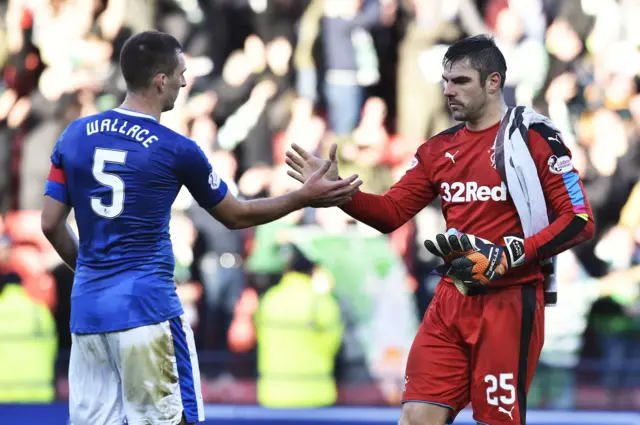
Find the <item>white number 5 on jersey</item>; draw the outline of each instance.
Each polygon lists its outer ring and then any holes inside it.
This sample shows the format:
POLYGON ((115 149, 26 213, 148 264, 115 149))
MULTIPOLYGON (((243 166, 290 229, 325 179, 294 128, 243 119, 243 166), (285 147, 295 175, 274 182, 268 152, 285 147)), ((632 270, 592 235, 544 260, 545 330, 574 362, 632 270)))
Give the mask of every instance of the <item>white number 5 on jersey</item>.
POLYGON ((125 195, 125 185, 123 180, 119 176, 104 171, 105 165, 107 163, 125 164, 127 152, 125 151, 96 148, 94 155, 94 159, 92 171, 93 175, 97 182, 104 186, 111 188, 112 192, 112 201, 111 205, 104 205, 99 197, 91 197, 91 206, 94 212, 98 215, 105 218, 112 219, 117 217, 123 212, 125 195))

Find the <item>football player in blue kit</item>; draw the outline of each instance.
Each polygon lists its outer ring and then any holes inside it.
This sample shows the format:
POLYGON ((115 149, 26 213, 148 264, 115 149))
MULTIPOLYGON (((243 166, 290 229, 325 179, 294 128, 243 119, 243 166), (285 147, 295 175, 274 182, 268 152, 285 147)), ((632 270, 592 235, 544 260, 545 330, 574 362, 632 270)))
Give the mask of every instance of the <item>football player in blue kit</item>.
POLYGON ((212 167, 204 153, 196 143, 158 123, 161 113, 172 109, 181 87, 185 86, 185 60, 180 43, 168 34, 151 31, 137 34, 127 41, 121 53, 120 62, 128 93, 121 107, 76 120, 68 126, 60 137, 51 156, 52 164, 46 186, 41 228, 63 260, 75 273, 71 304, 72 345, 69 369, 71 425, 89 425, 142 424, 167 425, 190 424, 204 420, 199 371, 192 330, 185 320, 173 279, 174 259, 169 233, 171 207, 181 187, 185 185, 199 205, 230 229, 245 228, 273 221, 303 207, 327 207, 345 203, 353 196, 361 182, 356 176, 334 183, 322 177, 329 168, 330 161, 300 189, 278 197, 243 201, 236 199, 212 167), (71 208, 74 212, 79 234, 78 239, 66 224, 71 208))

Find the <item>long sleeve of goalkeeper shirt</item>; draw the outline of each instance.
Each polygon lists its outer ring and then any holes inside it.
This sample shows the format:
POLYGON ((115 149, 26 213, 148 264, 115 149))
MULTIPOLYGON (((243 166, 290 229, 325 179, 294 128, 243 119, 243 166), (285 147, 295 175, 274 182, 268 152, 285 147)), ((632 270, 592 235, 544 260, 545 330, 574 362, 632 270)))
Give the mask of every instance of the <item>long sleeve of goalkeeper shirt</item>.
POLYGON ((553 214, 550 225, 534 235, 525 239, 525 256, 526 262, 548 258, 567 250, 593 237, 595 227, 592 212, 582 183, 577 170, 573 168, 570 151, 554 131, 543 125, 532 125, 529 131, 529 148, 537 169, 548 208, 553 214))
POLYGON ((438 190, 432 183, 426 169, 427 165, 425 144, 418 151, 410 168, 400 180, 383 195, 376 195, 363 192, 359 192, 353 197, 351 202, 341 208, 355 219, 368 225, 383 233, 390 233, 400 227, 413 217, 438 196, 438 190))

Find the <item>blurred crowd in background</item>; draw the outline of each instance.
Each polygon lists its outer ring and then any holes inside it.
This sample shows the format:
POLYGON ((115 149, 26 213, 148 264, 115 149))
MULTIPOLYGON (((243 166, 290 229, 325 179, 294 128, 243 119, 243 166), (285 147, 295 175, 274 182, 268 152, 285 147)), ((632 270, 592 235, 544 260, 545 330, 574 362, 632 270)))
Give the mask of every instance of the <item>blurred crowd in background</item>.
MULTIPOLYGON (((198 142, 235 195, 246 199, 281 194, 300 185, 285 174, 284 153, 292 142, 324 155, 332 142, 338 143, 341 174, 360 173, 366 192, 383 193, 405 172, 419 144, 453 124, 442 95, 441 58, 449 45, 466 36, 491 32, 507 60, 506 103, 530 106, 551 118, 561 130, 587 190, 598 228, 594 239, 558 257, 559 306, 547 309, 546 342, 528 403, 535 407, 566 408, 579 407, 640 408, 640 25, 639 0, 6 0, 0 2, 0 61, 2 72, 0 95, 0 266, 4 288, 0 295, 0 388, 27 379, 56 380, 45 398, 66 398, 66 367, 70 345, 68 300, 74 278, 40 233, 39 217, 51 151, 60 133, 73 119, 119 106, 126 88, 118 67, 119 52, 129 35, 152 28, 172 34, 183 44, 187 60, 187 82, 173 110, 162 115, 162 123, 198 142), (24 367, 25 362, 45 364, 29 377, 8 374, 24 367), (13 283, 19 283, 30 301, 21 298, 13 283), (25 335, 33 335, 41 342, 25 341, 25 335)), ((446 229, 437 201, 388 237, 354 222, 338 208, 298 211, 274 223, 247 231, 227 230, 196 205, 186 190, 176 199, 170 228, 175 251, 177 288, 197 337, 206 400, 274 405, 396 404, 401 393, 405 355, 439 278, 430 273, 437 261, 423 248, 422 241, 446 229), (295 391, 281 391, 284 380, 265 382, 276 368, 290 373, 309 368, 315 355, 319 369, 293 378, 295 391), (322 400, 294 400, 315 372, 325 374, 322 400)))

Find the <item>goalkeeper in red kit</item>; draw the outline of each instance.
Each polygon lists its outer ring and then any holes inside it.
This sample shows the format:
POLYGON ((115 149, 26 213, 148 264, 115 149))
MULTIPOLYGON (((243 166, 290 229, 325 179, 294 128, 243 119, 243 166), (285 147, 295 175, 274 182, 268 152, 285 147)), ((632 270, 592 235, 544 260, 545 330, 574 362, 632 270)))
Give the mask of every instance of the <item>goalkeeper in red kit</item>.
MULTIPOLYGON (((511 193, 495 164, 495 142, 507 109, 502 92, 507 68, 504 57, 490 37, 480 35, 461 40, 449 48, 443 59, 444 93, 454 119, 463 122, 433 137, 419 148, 411 168, 385 195, 376 195, 358 192, 341 208, 352 217, 384 233, 392 232, 408 221, 439 195, 442 199, 442 211, 449 229, 456 229, 454 236, 444 232, 424 245, 445 260, 443 276, 417 333, 408 357, 400 425, 440 425, 452 423, 459 411, 471 403, 477 424, 504 425, 526 425, 526 397, 544 341, 545 285, 541 262, 592 237, 594 230, 593 218, 581 181, 571 162, 571 154, 554 127, 532 122, 524 132, 535 178, 536 170, 546 207, 553 218, 548 226, 526 237, 511 193)), ((295 145, 287 154, 288 174, 303 183, 324 161, 295 145)), ((333 164, 325 178, 338 179, 335 144, 329 153, 333 164)))

